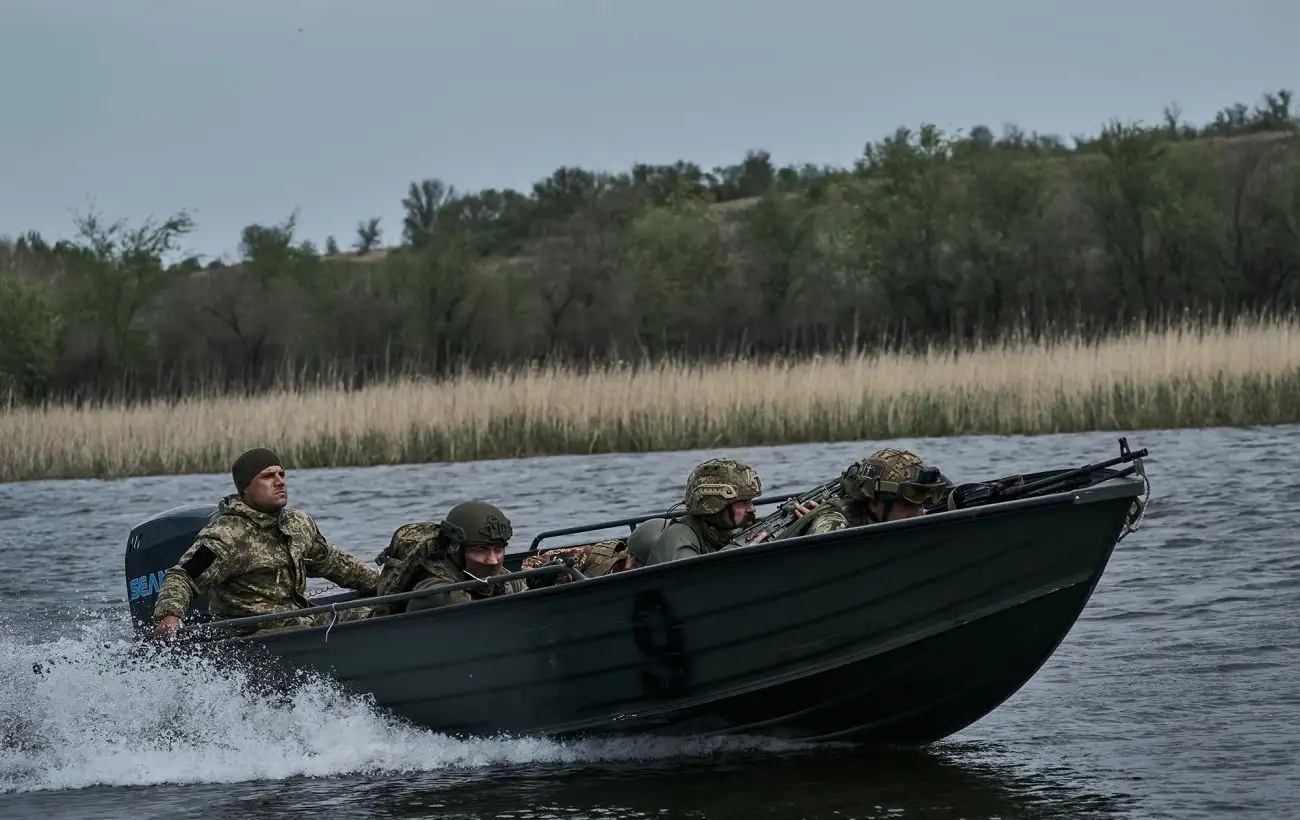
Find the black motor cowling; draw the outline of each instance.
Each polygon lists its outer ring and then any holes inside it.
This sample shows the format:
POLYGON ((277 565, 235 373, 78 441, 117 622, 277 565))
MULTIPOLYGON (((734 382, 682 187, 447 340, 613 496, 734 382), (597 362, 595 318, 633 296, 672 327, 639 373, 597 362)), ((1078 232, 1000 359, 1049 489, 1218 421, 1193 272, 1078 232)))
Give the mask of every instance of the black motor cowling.
MULTIPOLYGON (((125 571, 129 607, 133 625, 138 632, 152 629, 153 609, 167 570, 174 566, 202 528, 212 520, 218 508, 214 504, 196 505, 177 507, 157 514, 137 524, 128 535, 125 556, 125 571)), ((208 620, 208 601, 205 593, 195 597, 183 619, 187 624, 208 620)))

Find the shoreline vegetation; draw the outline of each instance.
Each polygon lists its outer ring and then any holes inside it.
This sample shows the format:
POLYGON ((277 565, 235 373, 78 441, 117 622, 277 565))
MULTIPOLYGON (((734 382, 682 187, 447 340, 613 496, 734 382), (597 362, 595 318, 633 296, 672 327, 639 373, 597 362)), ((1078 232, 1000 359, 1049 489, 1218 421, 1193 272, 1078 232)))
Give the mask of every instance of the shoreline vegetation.
POLYGON ((523 191, 458 192, 433 177, 409 183, 397 243, 385 246, 379 219, 361 220, 351 252, 298 237, 295 218, 244 227, 235 259, 183 256, 194 222, 187 211, 134 226, 93 214, 76 218, 74 238, 52 242, 32 231, 0 242, 0 480, 221 470, 244 442, 276 443, 296 467, 977 432, 1010 432, 1292 422, 1298 356, 1290 341, 1300 297, 1300 120, 1284 90, 1222 109, 1210 124, 1190 125, 1171 107, 1157 124, 1109 122, 1095 135, 1063 139, 1008 126, 999 138, 983 125, 952 134, 927 123, 868 143, 849 168, 777 166, 763 150, 710 172, 687 160, 611 173, 565 167, 523 191), (922 389, 898 374, 914 369, 922 389))
POLYGON ((940 348, 913 354, 890 353, 702 364, 655 361, 637 367, 614 363, 583 371, 561 365, 534 366, 484 375, 467 373, 440 381, 416 377, 349 391, 320 387, 241 396, 219 396, 107 406, 52 405, 12 409, 0 416, 0 481, 80 477, 108 477, 226 471, 233 454, 256 444, 274 445, 291 468, 353 466, 620 451, 642 451, 968 434, 1036 434, 1087 430, 1270 424, 1300 421, 1300 320, 1294 318, 1131 331, 1106 340, 1020 341, 954 351, 940 348))

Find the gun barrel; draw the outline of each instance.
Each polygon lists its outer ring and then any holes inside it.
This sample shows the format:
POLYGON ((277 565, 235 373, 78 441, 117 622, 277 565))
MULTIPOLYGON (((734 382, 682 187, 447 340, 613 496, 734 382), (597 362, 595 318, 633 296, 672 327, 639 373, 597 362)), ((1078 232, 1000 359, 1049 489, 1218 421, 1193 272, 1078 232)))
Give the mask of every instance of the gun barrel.
POLYGON ((1144 448, 1137 451, 1128 451, 1126 447, 1121 455, 1104 461, 1071 470, 1061 474, 1044 478, 1034 482, 1023 484, 1001 493, 1004 497, 1022 495, 1032 492, 1100 470, 1105 469, 1142 458, 1148 455, 1148 450, 1144 448))

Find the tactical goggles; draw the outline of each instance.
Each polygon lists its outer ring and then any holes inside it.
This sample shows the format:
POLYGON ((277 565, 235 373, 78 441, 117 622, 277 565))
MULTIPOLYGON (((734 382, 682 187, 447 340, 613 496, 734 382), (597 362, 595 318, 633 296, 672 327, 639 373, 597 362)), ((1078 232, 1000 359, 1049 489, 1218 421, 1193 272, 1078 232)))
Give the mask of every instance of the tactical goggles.
POLYGON ((920 506, 936 503, 940 500, 947 485, 939 471, 931 466, 916 471, 911 479, 901 482, 877 481, 877 493, 892 494, 909 503, 920 506))
POLYGON ((897 494, 900 498, 912 504, 920 506, 936 503, 942 499, 944 484, 933 485, 927 484, 904 483, 898 485, 897 494))

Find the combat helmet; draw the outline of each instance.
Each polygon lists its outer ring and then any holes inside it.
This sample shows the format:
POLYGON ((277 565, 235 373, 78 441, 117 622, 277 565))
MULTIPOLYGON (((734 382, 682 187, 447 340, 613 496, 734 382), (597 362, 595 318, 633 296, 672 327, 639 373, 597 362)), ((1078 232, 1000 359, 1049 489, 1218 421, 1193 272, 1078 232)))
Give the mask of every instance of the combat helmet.
POLYGON ((841 482, 844 494, 852 500, 861 502, 874 499, 885 501, 900 500, 919 505, 938 501, 948 483, 937 468, 925 465, 922 459, 911 451, 885 448, 853 463, 842 473, 841 482))
POLYGON ((687 513, 699 516, 710 516, 721 512, 732 502, 756 499, 762 492, 761 480, 755 470, 739 460, 718 458, 703 462, 693 469, 686 482, 684 502, 687 513))
POLYGON ((473 500, 456 504, 439 524, 440 534, 444 540, 448 555, 461 556, 466 545, 487 544, 504 547, 513 535, 512 525, 508 517, 496 506, 482 500, 473 500))

